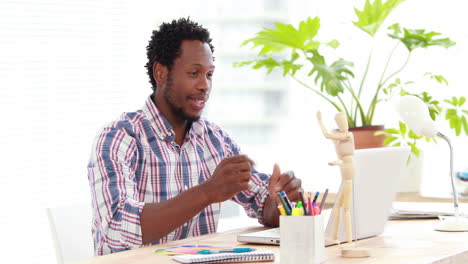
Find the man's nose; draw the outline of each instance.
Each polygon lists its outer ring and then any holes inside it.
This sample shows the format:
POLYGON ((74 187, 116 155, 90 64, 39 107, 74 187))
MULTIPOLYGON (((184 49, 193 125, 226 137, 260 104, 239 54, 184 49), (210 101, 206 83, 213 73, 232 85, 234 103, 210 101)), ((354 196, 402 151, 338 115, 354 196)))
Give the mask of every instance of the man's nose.
POLYGON ((210 90, 211 86, 211 80, 206 77, 201 77, 198 83, 197 84, 197 89, 199 90, 206 91, 210 90))

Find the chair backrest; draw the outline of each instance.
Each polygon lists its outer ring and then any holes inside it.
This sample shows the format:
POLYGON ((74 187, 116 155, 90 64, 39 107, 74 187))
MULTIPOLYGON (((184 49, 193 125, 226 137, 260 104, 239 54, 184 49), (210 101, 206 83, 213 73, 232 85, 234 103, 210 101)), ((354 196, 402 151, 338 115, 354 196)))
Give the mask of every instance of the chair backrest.
POLYGON ((72 206, 66 206, 46 209, 51 229, 58 263, 61 264, 66 262, 75 261, 94 256, 93 244, 91 230, 91 224, 92 210, 90 205, 76 205, 72 206))

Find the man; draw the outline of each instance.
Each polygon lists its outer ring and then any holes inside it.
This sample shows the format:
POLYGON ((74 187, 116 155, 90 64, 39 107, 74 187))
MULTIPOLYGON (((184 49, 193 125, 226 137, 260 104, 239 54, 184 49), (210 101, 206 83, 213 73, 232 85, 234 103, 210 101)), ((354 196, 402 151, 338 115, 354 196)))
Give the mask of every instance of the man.
POLYGON ((240 152, 239 148, 226 132, 214 124, 200 117, 212 87, 212 77, 215 70, 213 52, 209 32, 198 24, 183 18, 160 26, 159 30, 155 30, 147 48, 148 62, 146 66, 154 90, 141 110, 123 114, 121 119, 105 127, 96 138, 88 168, 88 172, 94 209, 93 234, 96 255, 101 255, 139 247, 143 245, 159 243, 216 232, 221 202, 230 199, 243 206, 249 216, 258 218, 260 223, 271 226, 279 226, 279 216, 276 203, 276 193, 284 189, 292 200, 298 200, 302 182, 291 173, 282 173, 276 164, 272 176, 257 172, 253 167, 253 162, 240 152))

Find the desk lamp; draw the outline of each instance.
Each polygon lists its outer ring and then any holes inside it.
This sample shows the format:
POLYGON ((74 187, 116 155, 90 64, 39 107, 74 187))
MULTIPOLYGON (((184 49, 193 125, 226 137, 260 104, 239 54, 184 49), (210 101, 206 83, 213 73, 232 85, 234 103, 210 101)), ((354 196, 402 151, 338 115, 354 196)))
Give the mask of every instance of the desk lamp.
POLYGON ((454 210, 454 217, 446 217, 438 216, 441 220, 435 230, 440 231, 468 231, 468 219, 464 217, 459 216, 458 198, 454 183, 453 174, 453 153, 452 146, 448 137, 439 132, 434 121, 430 117, 428 109, 425 103, 419 98, 415 96, 406 95, 402 97, 397 106, 397 110, 403 122, 405 122, 409 128, 419 135, 423 135, 427 137, 433 137, 437 136, 443 139, 448 143, 450 151, 450 175, 453 198, 454 210))

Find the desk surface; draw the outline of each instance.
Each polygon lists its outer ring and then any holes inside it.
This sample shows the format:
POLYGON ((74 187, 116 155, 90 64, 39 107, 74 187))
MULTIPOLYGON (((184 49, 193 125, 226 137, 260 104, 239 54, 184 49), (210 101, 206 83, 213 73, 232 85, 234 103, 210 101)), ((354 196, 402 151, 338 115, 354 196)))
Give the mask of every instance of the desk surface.
MULTIPOLYGON (((359 246, 370 248, 371 257, 360 259, 345 259, 340 257, 340 246, 326 247, 326 263, 362 263, 371 264, 376 263, 389 264, 406 263, 419 264, 434 263, 441 264, 468 263, 468 232, 440 232, 433 230, 437 220, 399 220, 387 222, 384 233, 376 237, 365 239, 358 242, 359 246)), ((256 227, 254 228, 246 228, 176 241, 160 245, 151 246, 84 260, 76 263, 81 264, 125 264, 129 263, 136 264, 159 263, 157 264, 176 263, 170 256, 161 255, 153 253, 154 250, 178 245, 195 244, 205 244, 223 247, 241 246, 236 240, 237 234, 260 230, 266 228, 256 227)), ((407 193, 397 195, 396 201, 435 202, 450 202, 450 199, 422 198, 413 193, 407 193)), ((275 251, 276 259, 275 263, 280 263, 279 246, 255 245, 248 245, 259 249, 275 251)))
MULTIPOLYGON (((408 263, 468 263, 468 232, 455 232, 447 233, 434 231, 435 220, 407 220, 403 221, 388 221, 384 233, 379 236, 358 241, 359 246, 370 248, 371 257, 360 259, 345 259, 340 257, 340 250, 339 246, 326 247, 326 263, 364 263, 368 264, 375 263, 385 264, 408 263)), ((255 227, 191 238, 171 242, 166 244, 147 247, 89 259, 76 263, 85 264, 126 264, 130 263, 135 264, 157 263, 161 264, 168 263, 177 263, 168 256, 152 253, 157 249, 178 245, 193 244, 205 244, 226 247, 240 246, 236 239, 237 233, 256 231, 264 228, 255 227)), ((248 245, 259 249, 272 250, 278 259, 273 263, 280 263, 279 246, 255 245, 248 245)))

